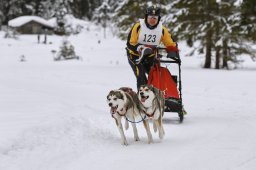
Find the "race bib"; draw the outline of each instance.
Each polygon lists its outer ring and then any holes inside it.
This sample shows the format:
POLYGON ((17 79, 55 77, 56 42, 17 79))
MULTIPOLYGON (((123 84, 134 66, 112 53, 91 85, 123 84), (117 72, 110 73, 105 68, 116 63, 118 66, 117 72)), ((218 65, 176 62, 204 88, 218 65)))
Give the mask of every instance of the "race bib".
POLYGON ((138 43, 146 45, 152 45, 156 46, 160 44, 162 33, 162 22, 160 21, 158 25, 155 29, 150 29, 146 26, 145 21, 144 19, 140 19, 140 27, 141 25, 140 32, 138 42, 138 43))

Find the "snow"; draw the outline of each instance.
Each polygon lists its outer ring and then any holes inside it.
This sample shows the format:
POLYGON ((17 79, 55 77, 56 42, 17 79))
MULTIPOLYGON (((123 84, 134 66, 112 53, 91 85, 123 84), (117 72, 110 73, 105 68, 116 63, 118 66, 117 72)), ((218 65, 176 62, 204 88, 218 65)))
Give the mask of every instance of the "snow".
MULTIPOLYGON (((150 126, 153 136, 154 144, 147 144, 146 134, 142 124, 137 124, 140 139, 139 143, 133 140, 132 128, 125 132, 129 145, 124 147, 120 143, 120 135, 110 114, 106 101, 106 96, 110 90, 125 86, 136 88, 135 80, 132 70, 128 64, 125 52, 125 42, 110 36, 103 38, 103 29, 86 29, 81 33, 67 38, 75 46, 75 50, 82 60, 54 61, 51 50, 58 50, 63 38, 53 35, 48 37, 48 44, 38 44, 36 35, 21 35, 18 40, 2 38, 4 33, 0 32, 0 140, 0 170, 96 170, 109 169, 114 170, 123 169, 127 170, 131 169, 166 170, 172 169, 181 170, 229 169, 244 170, 253 170, 256 165, 256 135, 254 131, 256 118, 255 64, 248 59, 238 70, 207 70, 199 68, 202 63, 202 57, 182 57, 190 50, 183 43, 179 43, 182 59, 182 73, 184 104, 188 113, 182 124, 178 124, 178 117, 176 113, 165 113, 164 118, 165 138, 161 141, 150 126), (26 62, 20 62, 20 55, 25 55, 26 62)), ((172 71, 175 72, 175 66, 170 66, 172 71)))
POLYGON ((8 24, 9 26, 14 27, 19 27, 29 22, 34 21, 42 24, 49 27, 53 28, 54 26, 53 24, 46 20, 40 17, 36 16, 21 16, 19 17, 18 17, 9 21, 8 24))
MULTIPOLYGON (((64 16, 65 24, 66 26, 70 26, 74 29, 77 29, 75 28, 80 27, 87 28, 91 26, 94 27, 94 25, 91 25, 90 22, 75 18, 73 15, 71 15, 68 14, 64 16)), ((49 19, 48 21, 51 25, 56 26, 57 26, 56 17, 49 19)))
POLYGON ((236 0, 234 4, 237 6, 241 5, 243 1, 244 0, 237 0, 237 2, 236 0))

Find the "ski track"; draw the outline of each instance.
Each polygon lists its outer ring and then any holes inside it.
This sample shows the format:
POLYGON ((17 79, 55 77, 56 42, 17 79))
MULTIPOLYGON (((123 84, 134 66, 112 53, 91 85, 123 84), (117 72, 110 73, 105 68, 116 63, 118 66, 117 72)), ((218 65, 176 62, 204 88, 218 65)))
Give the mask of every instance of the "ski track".
MULTIPOLYGON (((86 116, 88 114, 81 114, 74 112, 73 108, 69 107, 72 112, 72 117, 68 116, 64 116, 62 117, 47 123, 48 124, 40 127, 36 127, 28 129, 21 134, 11 145, 0 150, 1 156, 8 163, 5 167, 1 162, 1 166, 2 166, 7 170, 8 168, 13 169, 49 169, 53 169, 60 168, 71 160, 75 159, 77 155, 80 155, 84 153, 89 153, 93 151, 97 150, 104 146, 104 141, 108 141, 115 138, 110 128, 105 127, 103 130, 100 125, 104 125, 105 120, 101 118, 88 119, 86 116), (38 160, 33 158, 38 157, 38 160), (8 165, 12 165, 11 167, 8 165)), ((93 112, 86 109, 78 108, 85 113, 92 114, 93 112)))

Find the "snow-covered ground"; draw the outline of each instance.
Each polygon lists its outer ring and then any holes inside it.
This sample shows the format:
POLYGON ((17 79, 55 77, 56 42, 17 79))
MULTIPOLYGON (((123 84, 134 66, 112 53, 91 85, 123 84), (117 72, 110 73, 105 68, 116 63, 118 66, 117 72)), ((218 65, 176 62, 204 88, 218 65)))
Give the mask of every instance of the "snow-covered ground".
POLYGON ((243 64, 242 69, 230 71, 220 70, 206 70, 200 68, 201 58, 196 57, 183 57, 184 53, 188 50, 184 44, 180 44, 182 60, 182 73, 184 104, 188 114, 182 124, 178 124, 178 117, 176 113, 165 113, 164 119, 165 137, 162 141, 153 132, 154 144, 147 144, 146 134, 142 124, 137 124, 141 141, 134 142, 131 127, 126 133, 129 145, 124 147, 120 143, 120 135, 110 114, 106 101, 106 96, 111 89, 116 89, 122 86, 136 87, 133 73, 127 62, 125 51, 125 42, 109 36, 106 40, 102 38, 103 32, 95 27, 80 34, 68 38, 75 46, 75 50, 83 60, 53 61, 52 50, 58 50, 63 37, 48 36, 48 44, 38 44, 36 35, 23 35, 17 40, 2 38, 4 33, 0 31, 0 170, 110 170, 129 169, 166 170, 172 169, 179 170, 224 170, 228 169, 253 170, 256 166, 256 111, 256 93, 255 89, 256 81, 256 65, 249 60, 243 64), (26 62, 20 62, 20 55, 25 55, 26 62))

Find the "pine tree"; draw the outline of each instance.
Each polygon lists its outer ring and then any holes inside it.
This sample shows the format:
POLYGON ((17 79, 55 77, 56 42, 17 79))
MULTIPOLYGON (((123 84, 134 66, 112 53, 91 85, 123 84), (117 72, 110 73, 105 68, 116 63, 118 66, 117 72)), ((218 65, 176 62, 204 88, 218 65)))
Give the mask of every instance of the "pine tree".
POLYGON ((49 19, 54 16, 55 12, 58 9, 53 8, 55 7, 54 5, 55 1, 54 3, 55 0, 43 0, 39 3, 38 12, 38 16, 40 16, 46 19, 49 19))
POLYGON ((90 21, 92 19, 94 10, 102 4, 102 0, 88 0, 89 2, 89 9, 87 15, 87 17, 90 21))
POLYGON ((62 35, 66 34, 65 25, 65 18, 64 18, 67 13, 67 11, 64 5, 65 4, 60 3, 62 4, 57 4, 59 5, 58 9, 55 14, 56 18, 57 26, 55 29, 56 33, 62 35))
MULTIPOLYGON (((217 20, 220 26, 220 32, 218 36, 219 38, 220 43, 215 43, 218 44, 218 48, 215 48, 222 51, 221 57, 222 59, 222 68, 230 69, 229 68, 229 63, 235 64, 235 65, 240 63, 241 62, 237 58, 238 55, 243 54, 247 54, 251 56, 251 57, 255 57, 255 50, 248 44, 248 40, 246 40, 244 31, 242 30, 241 23, 240 5, 234 0, 224 1, 219 2, 219 11, 217 15, 219 19, 217 20)), ((216 58, 217 56, 217 50, 216 52, 216 58)))
POLYGON ((214 24, 215 17, 213 12, 217 5, 215 0, 206 0, 202 1, 192 0, 178 0, 173 3, 171 9, 171 13, 173 13, 172 21, 173 20, 177 22, 170 22, 170 27, 174 26, 177 37, 182 40, 186 40, 188 45, 192 47, 194 45, 193 42, 198 41, 200 42, 201 46, 194 48, 202 53, 205 48, 205 59, 204 68, 210 68, 212 59, 211 53, 213 46, 214 24))
POLYGON ((3 11, 4 6, 3 5, 3 1, 0 1, 0 31, 3 24, 3 20, 4 22, 5 17, 2 11, 3 11))
POLYGON ((107 21, 110 20, 111 17, 110 16, 111 8, 108 3, 107 0, 105 0, 98 8, 97 7, 93 16, 93 18, 96 22, 97 23, 103 24, 101 25, 104 27, 106 27, 107 21))
POLYGON ((8 21, 14 18, 25 15, 38 15, 38 4, 43 0, 32 1, 34 0, 1 0, 0 3, 0 10, 2 14, 3 18, 2 20, 5 25, 9 22, 8 21))
POLYGON ((215 52, 215 69, 224 68, 228 68, 228 62, 236 63, 240 61, 237 60, 237 55, 244 53, 253 55, 253 50, 249 46, 244 43, 241 43, 242 35, 241 35, 239 12, 238 7, 234 4, 236 4, 236 0, 207 0, 203 1, 191 0, 179 0, 172 4, 172 10, 174 14, 172 20, 177 21, 172 23, 179 38, 186 41, 189 46, 194 47, 194 51, 205 53, 205 59, 204 68, 211 68, 212 63, 212 53, 215 52), (200 42, 200 46, 194 46, 193 42, 197 41, 200 42))
POLYGON ((248 40, 253 40, 255 43, 256 39, 256 1, 254 0, 243 0, 241 7, 241 22, 242 30, 248 40))
POLYGON ((37 16, 39 12, 39 7, 42 0, 36 0, 38 1, 30 0, 23 0, 26 2, 22 5, 21 9, 22 7, 22 11, 23 15, 35 15, 37 16))
POLYGON ((80 18, 86 17, 89 10, 89 6, 90 6, 88 1, 86 0, 78 0, 74 1, 71 7, 74 15, 75 17, 80 18))
POLYGON ((232 12, 234 12, 234 1, 230 0, 232 1, 226 2, 218 1, 214 9, 213 14, 215 15, 214 24, 214 30, 213 39, 214 43, 213 45, 214 47, 213 52, 215 49, 215 68, 217 69, 224 68, 228 68, 227 62, 230 60, 229 53, 229 48, 228 44, 231 40, 232 38, 231 33, 232 35, 232 27, 233 20, 231 16, 232 16, 232 12), (220 66, 220 63, 222 63, 222 66, 220 66))
POLYGON ((25 1, 23 0, 2 0, 3 2, 2 1, 3 6, 3 10, 2 12, 4 17, 3 24, 6 24, 7 26, 8 21, 19 16, 23 15, 22 11, 22 7, 25 3, 25 1))
POLYGON ((93 19, 97 21, 96 22, 101 24, 104 29, 104 38, 106 38, 106 28, 109 24, 110 18, 111 20, 110 12, 111 8, 108 4, 107 0, 105 0, 95 11, 93 19))
POLYGON ((93 16, 93 13, 97 7, 98 7, 102 4, 102 0, 74 0, 71 6, 74 16, 78 18, 88 18, 86 19, 91 20, 93 16))

